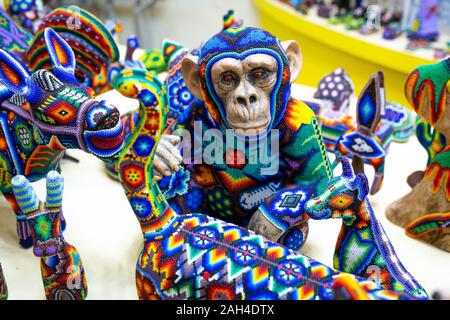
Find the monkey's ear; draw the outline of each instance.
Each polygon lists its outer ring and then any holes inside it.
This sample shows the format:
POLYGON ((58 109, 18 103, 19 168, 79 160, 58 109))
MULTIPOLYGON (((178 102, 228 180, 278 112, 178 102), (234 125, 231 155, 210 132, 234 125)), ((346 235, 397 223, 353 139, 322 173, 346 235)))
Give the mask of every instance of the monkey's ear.
POLYGON ((183 58, 181 69, 185 83, 190 92, 197 98, 203 101, 203 97, 200 85, 200 79, 197 65, 198 61, 198 57, 188 54, 183 58))
POLYGON ((303 60, 302 55, 302 53, 299 45, 297 41, 293 40, 288 40, 281 43, 283 48, 285 51, 289 60, 289 63, 291 75, 291 83, 293 83, 298 77, 302 69, 303 60))
POLYGON ((446 98, 447 106, 449 106, 450 104, 450 79, 448 82, 447 80, 446 89, 446 98))

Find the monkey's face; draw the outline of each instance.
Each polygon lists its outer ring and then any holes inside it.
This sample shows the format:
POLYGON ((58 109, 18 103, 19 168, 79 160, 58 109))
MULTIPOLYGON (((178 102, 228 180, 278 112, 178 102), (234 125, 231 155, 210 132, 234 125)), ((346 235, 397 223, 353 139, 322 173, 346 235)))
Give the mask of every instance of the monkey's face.
POLYGON ((225 108, 227 120, 232 129, 235 129, 237 134, 251 136, 266 132, 271 122, 270 103, 271 94, 274 88, 277 78, 278 63, 275 58, 267 54, 253 54, 242 60, 238 60, 233 58, 225 58, 218 61, 211 67, 211 77, 215 92, 222 102, 225 108))
POLYGON ((224 129, 235 129, 237 134, 245 136, 254 136, 267 133, 279 123, 282 118, 290 99, 291 83, 296 80, 301 70, 302 62, 301 50, 297 42, 290 40, 282 42, 268 32, 261 29, 249 27, 227 29, 214 36, 203 45, 198 55, 194 54, 188 54, 183 58, 181 67, 184 80, 190 92, 198 99, 203 101, 207 109, 210 121, 217 127, 224 129))

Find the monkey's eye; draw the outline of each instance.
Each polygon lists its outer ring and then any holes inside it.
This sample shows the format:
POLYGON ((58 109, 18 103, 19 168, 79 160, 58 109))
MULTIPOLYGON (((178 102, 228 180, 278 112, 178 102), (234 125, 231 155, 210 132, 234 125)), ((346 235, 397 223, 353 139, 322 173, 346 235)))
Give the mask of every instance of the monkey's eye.
POLYGON ((230 82, 234 80, 234 79, 233 75, 229 74, 225 74, 227 75, 224 75, 223 80, 225 82, 230 82))
POLYGON ((253 70, 251 75, 253 79, 258 80, 260 80, 266 77, 269 73, 267 70, 261 69, 255 69, 257 70, 253 70))
POLYGON ((231 87, 233 86, 238 82, 238 78, 234 73, 230 72, 226 72, 221 75, 220 80, 219 80, 221 85, 225 87, 231 87))
POLYGON ((273 83, 276 80, 275 73, 267 69, 259 67, 252 70, 248 73, 247 78, 249 81, 260 87, 264 87, 269 85, 273 83))

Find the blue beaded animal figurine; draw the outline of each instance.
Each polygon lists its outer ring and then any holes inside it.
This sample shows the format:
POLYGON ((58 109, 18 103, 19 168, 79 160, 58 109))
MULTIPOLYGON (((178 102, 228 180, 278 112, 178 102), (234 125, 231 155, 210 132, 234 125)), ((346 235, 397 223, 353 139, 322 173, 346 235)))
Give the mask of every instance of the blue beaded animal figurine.
POLYGON ((53 67, 52 71, 46 70, 38 70, 31 74, 16 60, 4 50, 0 50, 0 83, 6 87, 0 94, 0 163, 0 190, 10 203, 16 215, 18 233, 22 247, 30 247, 32 243, 31 233, 25 216, 16 201, 11 188, 11 178, 16 175, 24 175, 31 181, 36 181, 46 176, 47 172, 58 169, 60 160, 67 148, 79 149, 92 154, 106 162, 111 162, 122 148, 124 140, 121 136, 122 124, 118 110, 105 101, 96 100, 92 89, 81 85, 76 79, 74 73, 76 63, 74 53, 68 44, 53 29, 45 29, 45 39, 47 48, 53 67))

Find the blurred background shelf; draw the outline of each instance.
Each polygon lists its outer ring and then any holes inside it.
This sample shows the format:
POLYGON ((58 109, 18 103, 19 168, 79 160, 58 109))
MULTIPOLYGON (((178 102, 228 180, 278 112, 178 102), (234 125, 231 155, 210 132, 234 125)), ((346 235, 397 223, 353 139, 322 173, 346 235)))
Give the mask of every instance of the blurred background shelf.
POLYGON ((253 0, 253 4, 259 13, 260 27, 267 29, 282 40, 293 39, 299 41, 303 53, 304 65, 298 82, 306 85, 317 86, 323 75, 332 71, 338 67, 343 67, 354 82, 357 94, 362 89, 369 76, 379 70, 383 70, 385 74, 387 99, 407 105, 403 90, 406 77, 414 68, 420 65, 434 63, 433 50, 427 49, 421 49, 409 52, 405 50, 408 41, 404 35, 393 41, 382 39, 381 31, 370 35, 362 35, 355 31, 347 31, 343 25, 331 25, 324 19, 317 16, 315 10, 310 10, 308 15, 301 14, 288 6, 273 0, 253 0))

